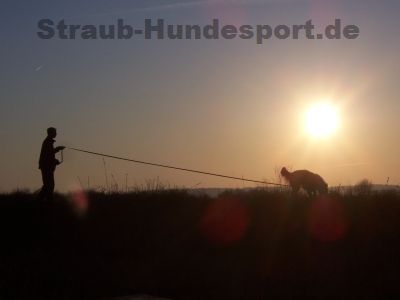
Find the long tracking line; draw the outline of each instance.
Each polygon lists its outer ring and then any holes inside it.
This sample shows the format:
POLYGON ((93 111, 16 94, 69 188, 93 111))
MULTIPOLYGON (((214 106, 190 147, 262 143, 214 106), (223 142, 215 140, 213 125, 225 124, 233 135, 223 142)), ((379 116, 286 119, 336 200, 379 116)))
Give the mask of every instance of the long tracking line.
POLYGON ((88 154, 93 155, 110 158, 120 160, 141 164, 170 169, 200 174, 211 176, 224 178, 243 181, 268 185, 279 186, 286 186, 288 185, 278 183, 274 183, 265 181, 249 179, 248 178, 238 177, 221 174, 216 173, 197 170, 179 167, 168 165, 150 162, 143 161, 127 158, 112 155, 101 153, 70 147, 65 148, 68 149, 88 154))

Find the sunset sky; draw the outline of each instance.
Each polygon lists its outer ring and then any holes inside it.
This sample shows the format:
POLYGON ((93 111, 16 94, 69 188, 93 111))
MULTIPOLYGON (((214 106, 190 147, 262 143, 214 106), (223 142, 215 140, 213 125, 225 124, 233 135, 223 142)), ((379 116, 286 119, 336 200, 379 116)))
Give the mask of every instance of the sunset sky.
MULTIPOLYGON (((399 84, 400 72, 400 2, 396 0, 332 0, 200 1, 122 0, 75 1, 7 1, 2 5, 0 23, 1 49, 0 100, 0 191, 9 191, 18 188, 40 189, 41 185, 38 157, 47 126, 58 128, 57 144, 142 160, 260 180, 277 181, 276 170, 284 166, 294 169, 307 169, 319 173, 332 186, 354 184, 366 177, 376 183, 400 184, 400 120, 399 84), (170 24, 210 24, 215 17, 225 24, 241 25, 246 24, 303 24, 311 18, 318 28, 331 24, 338 18, 345 24, 355 24, 361 29, 359 38, 352 40, 283 40, 271 39, 258 46, 253 40, 146 40, 139 38, 128 40, 44 40, 37 37, 38 21, 44 18, 67 21, 72 24, 115 24, 118 17, 130 24, 143 27, 144 18, 162 18, 170 24), (307 132, 305 116, 311 105, 327 101, 335 109, 339 120, 337 129, 329 135, 318 138, 307 132)), ((238 187, 255 186, 243 182, 167 170, 106 159, 109 181, 125 186, 126 173, 130 187, 158 177, 166 184, 190 187, 238 187)), ((80 178, 85 187, 89 177, 90 187, 105 186, 104 166, 101 158, 66 150, 63 164, 56 170, 56 190, 66 191, 77 187, 80 178)))

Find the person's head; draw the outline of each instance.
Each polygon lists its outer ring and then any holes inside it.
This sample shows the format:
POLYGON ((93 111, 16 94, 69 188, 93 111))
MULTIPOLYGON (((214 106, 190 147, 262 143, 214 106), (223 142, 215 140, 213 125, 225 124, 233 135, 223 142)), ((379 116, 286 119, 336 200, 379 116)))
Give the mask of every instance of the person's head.
POLYGON ((53 138, 54 138, 58 135, 57 134, 56 128, 52 127, 50 127, 47 129, 47 133, 48 137, 53 138))

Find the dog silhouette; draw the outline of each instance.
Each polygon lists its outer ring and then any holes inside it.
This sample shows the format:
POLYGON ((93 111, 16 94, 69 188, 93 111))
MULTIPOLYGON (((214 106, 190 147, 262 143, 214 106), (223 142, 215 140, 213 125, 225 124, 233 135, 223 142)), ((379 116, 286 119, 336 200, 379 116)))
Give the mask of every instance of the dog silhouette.
POLYGON ((328 192, 328 185, 320 175, 311 172, 307 170, 297 170, 290 173, 284 166, 281 171, 282 176, 290 185, 292 189, 293 193, 297 194, 301 187, 307 192, 309 197, 317 194, 317 192, 320 194, 324 194, 328 192))

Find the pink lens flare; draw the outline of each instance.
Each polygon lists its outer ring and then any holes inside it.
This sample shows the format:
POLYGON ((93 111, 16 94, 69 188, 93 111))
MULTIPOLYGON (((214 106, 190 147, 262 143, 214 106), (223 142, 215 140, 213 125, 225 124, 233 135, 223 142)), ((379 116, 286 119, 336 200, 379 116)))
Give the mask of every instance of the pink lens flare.
POLYGON ((87 196, 85 192, 81 189, 74 191, 71 193, 71 197, 72 207, 75 213, 81 216, 86 214, 89 208, 89 201, 87 196))
POLYGON ((249 226, 250 220, 249 212, 247 207, 243 202, 235 198, 223 197, 215 200, 207 206, 199 225, 202 235, 211 243, 218 245, 230 245, 241 240, 246 233, 249 226))
POLYGON ((308 225, 309 231, 312 237, 322 242, 335 242, 345 237, 348 229, 348 222, 344 208, 342 203, 330 196, 321 196, 316 198, 311 207, 309 213, 308 225))

